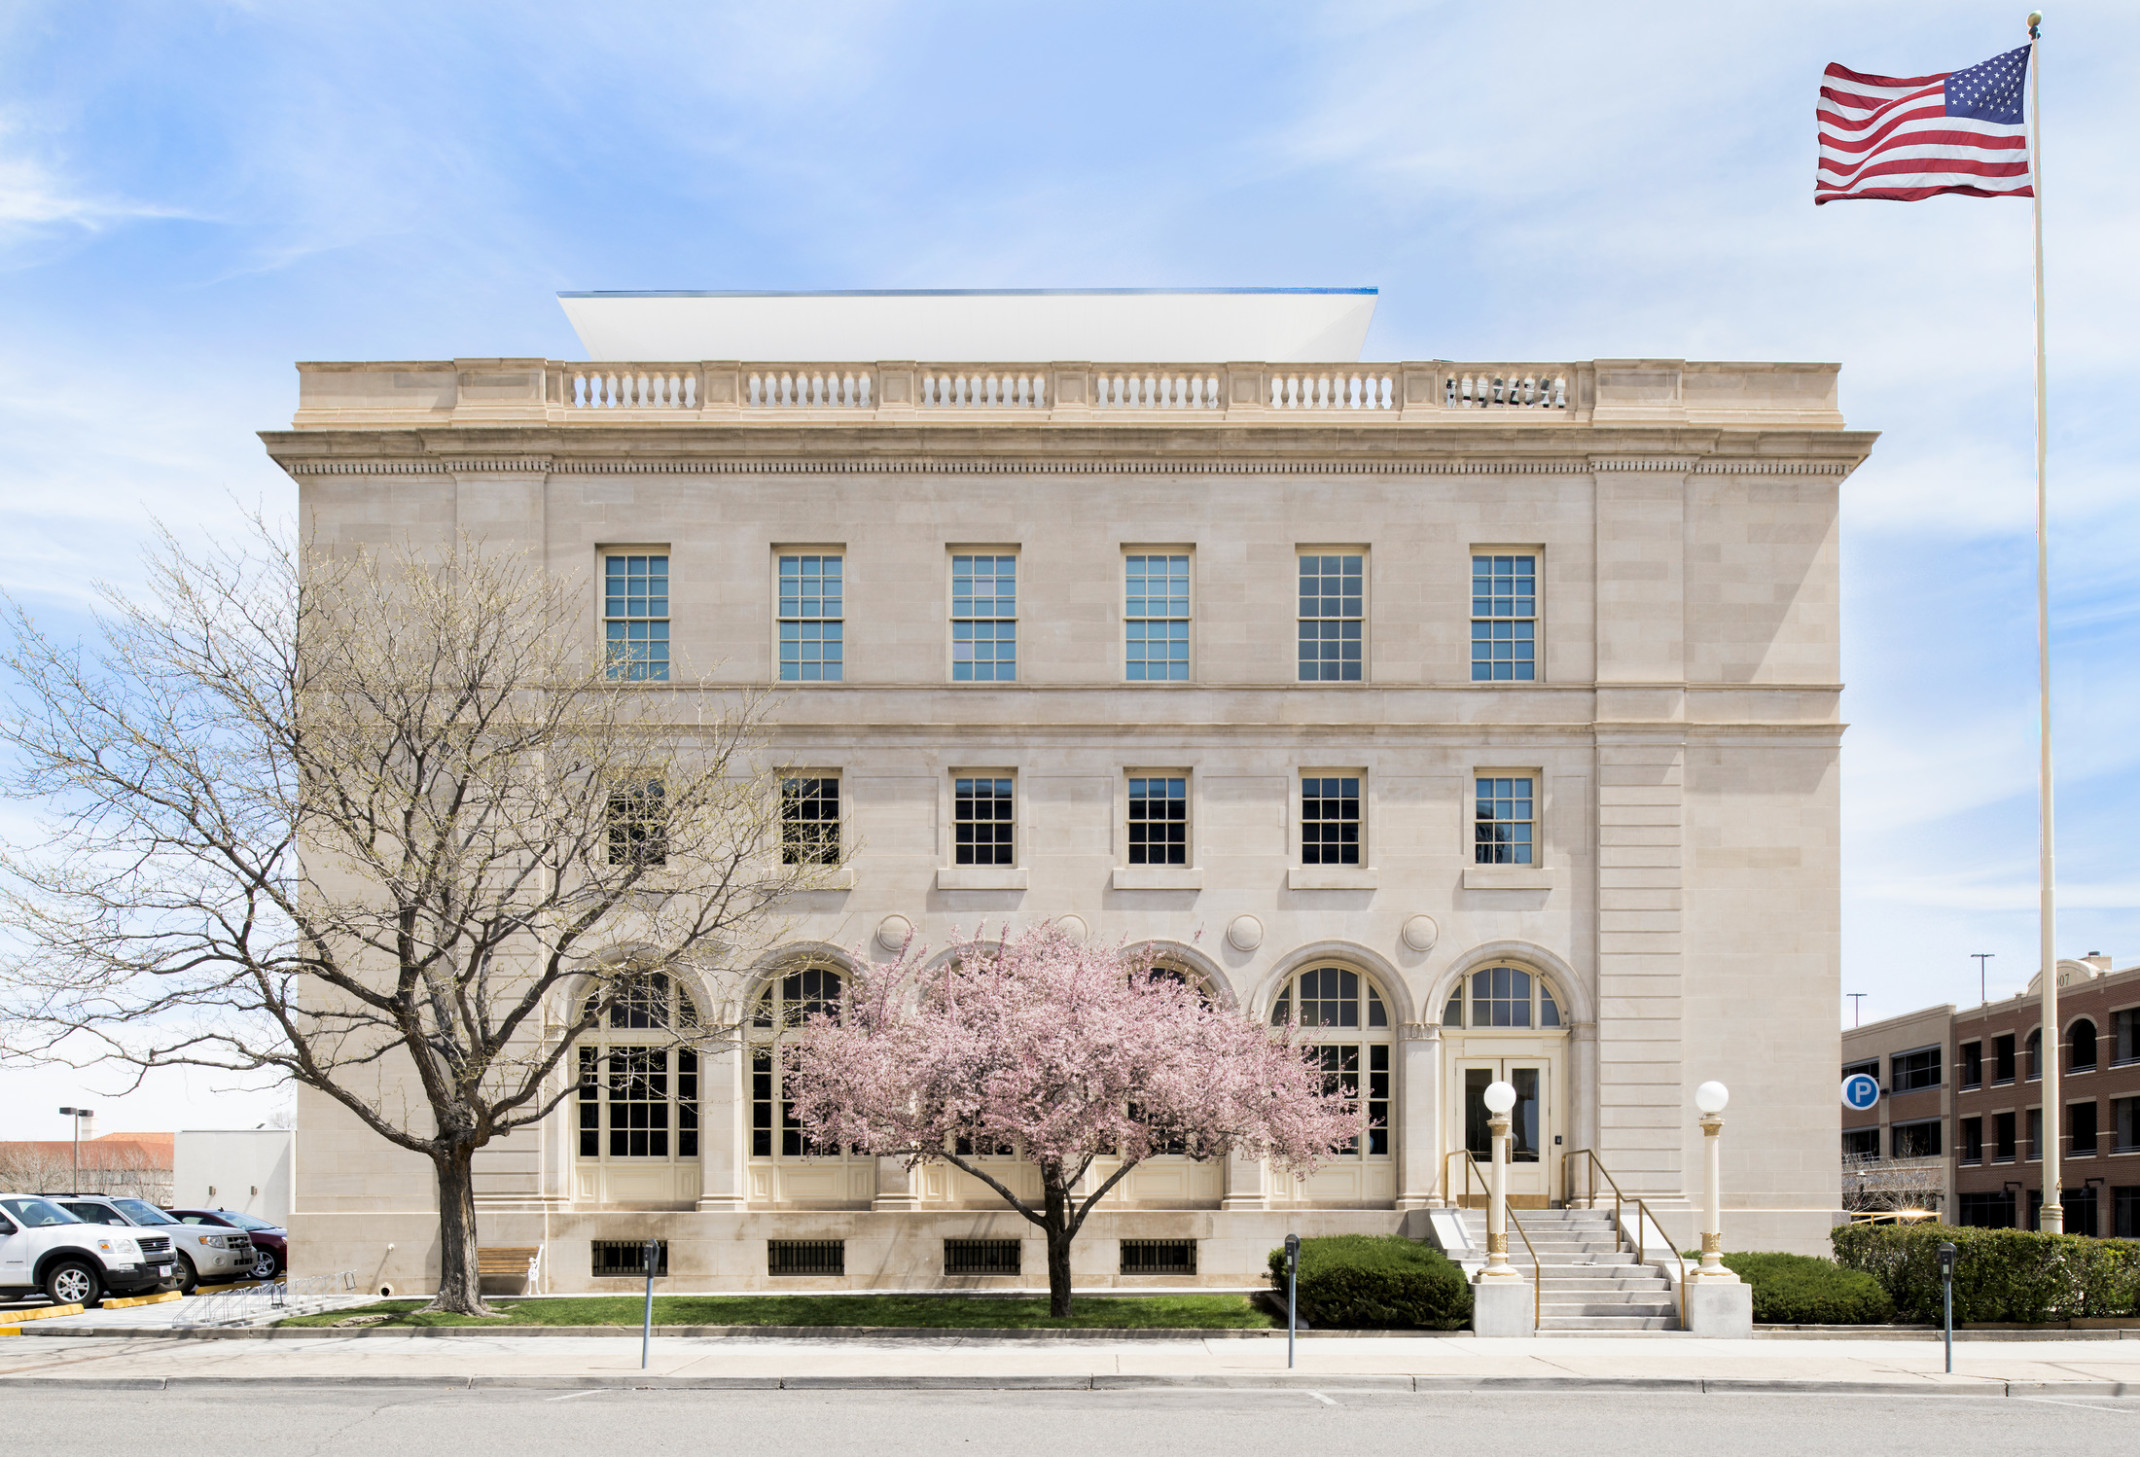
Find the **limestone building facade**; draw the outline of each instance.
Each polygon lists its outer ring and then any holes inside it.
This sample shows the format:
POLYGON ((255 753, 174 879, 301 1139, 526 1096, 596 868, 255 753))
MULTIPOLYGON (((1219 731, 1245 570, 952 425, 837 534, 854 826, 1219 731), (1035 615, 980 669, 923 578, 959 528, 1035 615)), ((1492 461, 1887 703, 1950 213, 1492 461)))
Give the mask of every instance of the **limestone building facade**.
MULTIPOLYGON (((484 1244, 543 1245, 549 1289, 612 1289, 598 1242, 664 1238, 677 1288, 911 1288, 1018 1282, 1000 1266, 958 1265, 959 1240, 1023 1240, 1027 1283, 1043 1268, 1032 1228, 954 1170, 804 1155, 776 1097, 777 1051, 753 1025, 760 1005, 817 996, 854 956, 888 958, 910 932, 941 948, 959 931, 1051 920, 1086 936, 1148 942, 1250 1016, 1315 1004, 1318 1039, 1361 1089, 1366 1136, 1303 1185, 1252 1164, 1155 1159, 1124 1184, 1078 1239, 1080 1284, 1252 1284, 1283 1233, 1404 1230, 1463 1193, 1460 1150, 1485 1147, 1479 1093, 1496 1076, 1515 1083, 1518 1202, 1563 1201, 1565 1155, 1587 1148, 1691 1243, 1701 1156, 1691 1090, 1712 1077, 1733 1088, 1725 1150, 1731 1246, 1820 1252, 1838 1214, 1838 494, 1874 439, 1843 424, 1834 365, 1618 360, 1549 364, 796 360, 657 363, 486 359, 302 365, 294 426, 262 437, 299 488, 304 523, 328 542, 474 535, 523 548, 587 584, 588 640, 630 642, 656 694, 692 675, 777 686, 776 752, 794 818, 842 847, 833 887, 798 898, 782 941, 686 995, 705 1024, 743 1028, 666 1064, 651 1113, 585 1095, 479 1159, 484 1244), (660 1138, 612 1138, 622 1119, 660 1138)), ((293 1236, 300 1264, 416 1291, 437 1269, 430 1172, 310 1095, 300 1099, 293 1236)), ((627 1050, 621 1029, 587 1055, 627 1050)))

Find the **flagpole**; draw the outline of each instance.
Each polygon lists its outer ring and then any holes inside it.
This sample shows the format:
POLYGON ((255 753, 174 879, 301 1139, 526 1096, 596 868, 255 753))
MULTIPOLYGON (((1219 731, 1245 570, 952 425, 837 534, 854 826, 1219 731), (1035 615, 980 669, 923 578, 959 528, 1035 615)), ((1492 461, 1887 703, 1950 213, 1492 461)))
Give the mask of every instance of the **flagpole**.
POLYGON ((2048 607, 2047 430, 2042 205, 2043 201, 2041 90, 2041 11, 2028 15, 2031 56, 2030 165, 2034 235, 2037 569, 2039 676, 2040 926, 2041 1028, 2040 1032, 2042 1205, 2039 1228, 2046 1233, 2063 1233, 2060 1126, 2061 1122, 2060 1082, 2062 1038, 2058 1014, 2057 964, 2055 954, 2054 853, 2050 641, 2048 607))

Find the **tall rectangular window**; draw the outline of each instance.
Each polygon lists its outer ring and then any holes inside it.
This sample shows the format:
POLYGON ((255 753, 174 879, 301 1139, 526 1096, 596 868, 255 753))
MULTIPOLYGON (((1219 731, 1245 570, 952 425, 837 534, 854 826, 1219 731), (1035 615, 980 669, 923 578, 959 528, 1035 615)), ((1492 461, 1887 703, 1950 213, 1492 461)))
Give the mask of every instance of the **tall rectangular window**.
POLYGON ((1188 807, 1185 776, 1131 776, 1128 781, 1127 849, 1129 865, 1184 866, 1188 865, 1188 807))
POLYGON ((844 654, 843 557, 833 554, 782 554, 778 562, 779 675, 782 682, 839 682, 843 680, 844 654))
POLYGON ((1983 1050, 1981 1041, 1973 1041, 1960 1045, 1960 1085, 1965 1088, 1981 1087, 1983 1080, 1983 1050))
POLYGON ((1125 609, 1125 680, 1132 682, 1188 681, 1190 663, 1190 557, 1186 554, 1133 554, 1126 557, 1125 609))
POLYGON ((2098 1103, 2091 1101, 2068 1105, 2066 1112, 2067 1146, 2070 1156, 2081 1157, 2094 1155, 2098 1150, 2098 1103))
POLYGON ((1015 832, 1013 781, 1010 777, 961 776, 954 779, 954 864, 965 866, 1010 866, 1014 864, 1015 832))
POLYGON ((2127 1008, 2112 1014, 2112 1060, 2114 1065, 2140 1061, 2140 1008, 2127 1008))
POLYGON ((1994 1114, 1993 1120, 1994 1162, 2015 1163, 2017 1156, 2016 1115, 2012 1110, 1994 1114))
POLYGON ((784 776, 780 792, 782 863, 793 865, 838 865, 841 857, 840 816, 840 781, 836 775, 784 776))
POLYGON ((2115 1151, 2122 1153, 2140 1151, 2140 1097, 2125 1097, 2112 1100, 2112 1122, 2115 1151))
POLYGON ((669 1105, 667 1057, 660 1048, 615 1048, 605 1058, 610 1157, 668 1157, 669 1105))
POLYGON ((604 604, 606 667, 609 678, 663 682, 669 680, 670 654, 669 559, 667 555, 634 555, 606 555, 604 604))
POLYGON ((1336 553, 1299 555, 1298 678, 1301 682, 1362 682, 1364 622, 1364 555, 1336 553))
POLYGON ((1969 1117, 1959 1121, 1959 1143, 1958 1154, 1961 1162, 1967 1164, 1981 1164, 1983 1160, 1983 1121, 1981 1117, 1969 1117))
POLYGON ((1304 776, 1301 781, 1301 852, 1303 865, 1357 865, 1361 864, 1361 779, 1357 776, 1304 776))
POLYGON ((1474 555, 1472 605, 1472 681, 1533 681, 1536 677, 1536 557, 1529 555, 1474 555))
POLYGON ((1475 779, 1474 863, 1485 865, 1535 865, 1536 825, 1534 782, 1530 777, 1479 777, 1475 779))
POLYGON ((1017 558, 1013 555, 959 555, 953 556, 952 611, 952 677, 955 682, 1015 682, 1017 625, 1016 578, 1017 558))
POLYGON ((2012 1083, 2016 1077, 2016 1036, 2010 1033, 1997 1036, 1993 1040, 1994 1083, 2012 1083))
POLYGON ((664 784, 656 779, 618 785, 611 790, 608 803, 607 843, 609 864, 649 868, 665 865, 668 827, 664 784))

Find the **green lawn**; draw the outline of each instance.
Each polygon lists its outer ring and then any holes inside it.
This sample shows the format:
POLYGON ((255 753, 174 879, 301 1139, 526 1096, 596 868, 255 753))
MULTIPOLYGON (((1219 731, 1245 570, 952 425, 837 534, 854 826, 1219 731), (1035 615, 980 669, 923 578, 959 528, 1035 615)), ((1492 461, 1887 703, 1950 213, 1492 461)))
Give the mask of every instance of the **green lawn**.
MULTIPOLYGON (((656 1326, 765 1326, 1136 1329, 1268 1329, 1279 1323, 1243 1295, 1079 1297, 1068 1320, 1050 1319, 1046 1299, 915 1295, 656 1296, 653 1317, 656 1326)), ((387 1315, 374 1329, 446 1326, 640 1326, 644 1299, 626 1296, 588 1297, 491 1301, 500 1316, 492 1321, 440 1313, 416 1313, 423 1301, 397 1300, 283 1320, 283 1327, 324 1327, 361 1315, 387 1315)))

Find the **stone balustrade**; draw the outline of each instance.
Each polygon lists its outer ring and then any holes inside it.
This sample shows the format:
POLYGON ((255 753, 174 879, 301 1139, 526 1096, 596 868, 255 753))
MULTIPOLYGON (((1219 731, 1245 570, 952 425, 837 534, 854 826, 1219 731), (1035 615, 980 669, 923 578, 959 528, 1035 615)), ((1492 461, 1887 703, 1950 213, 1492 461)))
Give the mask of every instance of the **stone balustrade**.
POLYGON ((889 424, 925 417, 945 422, 1133 425, 1137 423, 1256 425, 1345 424, 1525 425, 1668 424, 1842 429, 1833 364, 1751 364, 1648 360, 1508 365, 1425 362, 1356 365, 832 362, 563 362, 534 359, 465 359, 450 362, 302 363, 295 428, 384 428, 437 423, 581 425, 778 422, 889 424))

